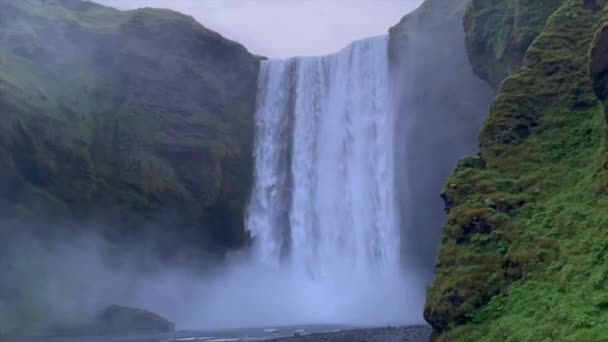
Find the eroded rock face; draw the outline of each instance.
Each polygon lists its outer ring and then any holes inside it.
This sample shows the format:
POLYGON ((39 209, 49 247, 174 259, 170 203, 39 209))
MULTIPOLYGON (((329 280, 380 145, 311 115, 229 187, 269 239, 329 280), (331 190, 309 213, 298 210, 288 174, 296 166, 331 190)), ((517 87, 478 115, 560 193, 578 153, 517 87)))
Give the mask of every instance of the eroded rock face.
POLYGON ((135 335, 156 334, 169 333, 175 331, 175 325, 168 320, 154 313, 141 309, 112 305, 107 308, 99 315, 95 330, 102 335, 135 335))
POLYGON ((445 218, 444 205, 440 197, 445 181, 462 156, 477 153, 477 134, 486 115, 492 94, 491 89, 472 72, 465 50, 462 21, 467 0, 428 0, 419 9, 403 18, 401 22, 391 29, 390 57, 395 93, 399 114, 397 118, 398 134, 396 144, 398 178, 402 234, 406 238, 402 241, 404 261, 411 268, 417 269, 419 276, 430 281, 434 268, 436 252, 445 218))

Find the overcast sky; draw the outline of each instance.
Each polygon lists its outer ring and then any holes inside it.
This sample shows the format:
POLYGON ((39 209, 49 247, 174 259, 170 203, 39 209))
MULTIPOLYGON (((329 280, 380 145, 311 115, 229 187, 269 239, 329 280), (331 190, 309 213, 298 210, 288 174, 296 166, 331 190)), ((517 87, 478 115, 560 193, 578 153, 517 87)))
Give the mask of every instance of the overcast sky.
POLYGON ((395 24, 405 15, 417 7, 423 0, 95 0, 101 3, 124 9, 143 7, 161 7, 174 9, 191 15, 207 27, 243 44, 253 53, 275 58, 280 57, 319 55, 337 51, 353 40, 386 33, 389 27, 395 24))

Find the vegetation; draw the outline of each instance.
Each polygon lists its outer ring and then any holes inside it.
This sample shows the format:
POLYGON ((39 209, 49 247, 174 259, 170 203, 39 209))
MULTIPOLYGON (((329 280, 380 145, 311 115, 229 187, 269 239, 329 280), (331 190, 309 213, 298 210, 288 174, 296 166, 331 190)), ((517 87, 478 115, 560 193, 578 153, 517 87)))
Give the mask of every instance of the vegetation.
POLYGON ((466 46, 475 73, 483 79, 487 80, 494 88, 498 88, 503 79, 517 70, 521 67, 527 48, 543 29, 548 18, 565 0, 545 0, 541 1, 527 0, 471 0, 465 15, 464 23, 466 34, 466 46))
MULTIPOLYGON (((603 0, 565 0, 550 16, 540 34, 527 48, 522 67, 503 82, 480 135, 480 156, 464 158, 446 185, 444 196, 449 213, 438 258, 436 277, 428 292, 425 316, 437 332, 439 341, 597 341, 608 336, 608 313, 605 295, 608 284, 605 264, 608 242, 607 123, 604 102, 606 56, 603 36, 608 11, 603 0)), ((516 5, 521 1, 504 1, 500 10, 493 1, 473 1, 466 17, 478 16, 477 12, 497 14, 516 5)), ((504 44, 502 20, 487 21, 488 42, 504 44)), ((472 49, 469 54, 474 66, 488 65, 488 55, 472 49)), ((492 57, 492 63, 498 63, 503 73, 513 71, 514 63, 492 57)), ((536 32, 542 11, 526 14, 535 24, 523 32, 536 32)), ((501 72, 480 72, 492 83, 497 84, 501 72)))
POLYGON ((122 241, 140 238, 147 233, 150 221, 167 228, 165 238, 189 243, 199 249, 220 249, 242 245, 245 240, 242 217, 252 175, 253 117, 258 61, 241 46, 206 29, 191 18, 171 11, 147 9, 123 12, 88 2, 69 0, 0 0, 0 110, 4 119, 0 129, 0 221, 82 220, 101 215, 111 228, 105 233, 122 241), (184 228, 178 231, 169 229, 177 225, 184 228))
MULTIPOLYGON (((172 11, 148 9, 122 12, 87 1, 73 0, 0 0, 0 177, 0 266, 3 271, 0 281, 0 335, 44 333, 55 323, 44 287, 50 280, 43 251, 15 250, 14 241, 27 241, 17 246, 28 245, 33 236, 42 236, 42 241, 64 240, 83 233, 102 236, 111 241, 114 258, 144 244, 145 256, 159 257, 166 262, 180 262, 185 256, 205 263, 204 257, 243 245, 247 241, 242 219, 252 177, 253 115, 259 62, 245 48, 206 29, 192 18, 172 11)), ((52 284, 67 292, 72 291, 70 275, 65 275, 62 284, 52 284)))

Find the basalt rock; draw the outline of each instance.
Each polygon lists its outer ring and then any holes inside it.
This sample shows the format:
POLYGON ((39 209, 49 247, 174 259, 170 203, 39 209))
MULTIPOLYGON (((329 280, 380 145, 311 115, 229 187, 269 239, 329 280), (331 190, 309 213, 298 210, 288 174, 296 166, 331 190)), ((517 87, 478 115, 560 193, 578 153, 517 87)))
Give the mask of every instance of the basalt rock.
POLYGON ((175 325, 168 320, 152 312, 140 309, 113 305, 107 308, 100 313, 95 329, 98 334, 105 335, 138 335, 170 333, 175 331, 175 325))

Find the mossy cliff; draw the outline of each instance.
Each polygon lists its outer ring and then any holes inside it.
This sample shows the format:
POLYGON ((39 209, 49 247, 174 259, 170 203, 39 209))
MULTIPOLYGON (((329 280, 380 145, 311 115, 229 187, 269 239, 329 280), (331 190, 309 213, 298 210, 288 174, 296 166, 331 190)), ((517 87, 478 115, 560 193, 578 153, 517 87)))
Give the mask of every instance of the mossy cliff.
MULTIPOLYGON (((605 110, 608 64, 607 44, 608 0, 567 0, 558 2, 547 1, 540 7, 529 7, 530 13, 517 12, 527 18, 534 18, 528 28, 519 26, 521 32, 529 32, 537 37, 528 43, 510 46, 517 55, 521 47, 526 50, 520 68, 507 56, 512 53, 505 48, 502 59, 470 42, 478 34, 471 20, 489 13, 498 18, 505 16, 504 9, 523 8, 520 1, 503 1, 499 7, 497 1, 471 1, 465 20, 469 56, 478 73, 495 86, 502 81, 479 138, 480 155, 462 159, 445 187, 444 198, 449 215, 445 224, 434 280, 428 291, 425 318, 433 325, 439 341, 595 341, 608 337, 608 271, 605 266, 608 255, 608 174, 607 116, 605 110)), ((510 38, 505 40, 504 21, 487 20, 484 27, 485 38, 478 40, 487 46, 493 42, 517 42, 510 38)))
POLYGON ((480 78, 487 80, 496 90, 504 78, 516 71, 521 67, 527 48, 543 29, 548 18, 565 0, 470 0, 464 18, 467 52, 474 70, 480 78))
POLYGON ((148 234, 162 236, 166 253, 173 253, 178 245, 188 245, 197 249, 218 250, 241 245, 245 239, 242 216, 252 177, 253 114, 259 61, 243 47, 203 27, 192 18, 167 10, 144 9, 124 12, 80 0, 0 0, 0 111, 3 119, 0 128, 0 221, 14 220, 27 222, 72 220, 77 222, 104 217, 104 235, 126 242, 148 234))

